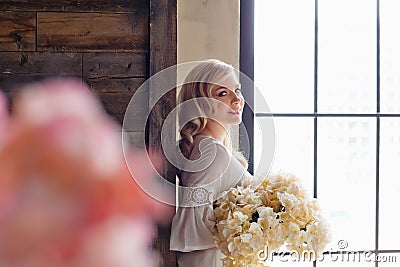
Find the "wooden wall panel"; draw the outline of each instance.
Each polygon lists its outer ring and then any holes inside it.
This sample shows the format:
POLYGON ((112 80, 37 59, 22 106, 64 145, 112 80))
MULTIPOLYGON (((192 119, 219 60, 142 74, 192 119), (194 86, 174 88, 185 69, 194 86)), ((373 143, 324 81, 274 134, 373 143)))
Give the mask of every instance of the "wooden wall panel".
POLYGON ((36 47, 36 12, 0 12, 0 51, 35 51, 36 47))
POLYGON ((146 12, 142 12, 137 14, 125 13, 81 13, 59 12, 38 12, 37 19, 38 28, 37 35, 37 47, 38 51, 54 51, 95 52, 146 52, 148 44, 148 17, 146 12))
MULTIPOLYGON (((107 112, 115 117, 116 120, 122 124, 125 112, 128 105, 135 92, 145 80, 144 78, 116 79, 86 79, 86 81, 94 92, 99 96, 107 112)), ((136 94, 135 98, 140 100, 141 105, 137 108, 135 108, 138 112, 130 117, 134 119, 131 123, 132 126, 130 130, 135 131, 143 131, 143 127, 139 126, 144 124, 146 112, 148 111, 148 92, 140 94, 136 94)))
MULTIPOLYGON (((83 56, 83 78, 89 84, 93 91, 97 93, 101 99, 107 111, 111 114, 122 124, 126 109, 133 95, 143 82, 145 82, 147 73, 146 54, 118 53, 85 53, 83 56)), ((139 108, 139 113, 132 116, 133 121, 130 123, 135 127, 131 130, 138 131, 143 131, 144 119, 146 113, 148 109, 148 92, 139 96, 142 104, 139 108)))
POLYGON ((147 77, 147 63, 146 54, 142 53, 84 53, 83 56, 83 69, 84 77, 101 79, 113 78, 111 79, 120 78, 147 77))
POLYGON ((128 93, 132 94, 136 92, 136 91, 142 84, 145 80, 145 78, 124 78, 118 79, 112 78, 108 79, 100 78, 90 78, 84 80, 91 86, 92 90, 99 94, 106 93, 124 93, 122 94, 128 93))
MULTIPOLYGON (((88 79, 87 82, 91 88, 100 98, 107 112, 112 115, 122 124, 126 109, 133 96, 136 91, 145 80, 144 78, 132 78, 130 79, 88 79)), ((148 109, 148 92, 135 94, 135 99, 139 99, 140 106, 135 107, 136 113, 131 115, 130 127, 130 131, 144 131, 144 127, 143 127, 148 109)))
POLYGON ((22 83, 38 80, 48 77, 71 76, 81 78, 82 62, 82 58, 80 54, 72 53, 59 53, 37 52, 0 52, 0 88, 8 92, 12 91, 14 88, 22 83))
MULTIPOLYGON (((99 96, 104 105, 107 112, 111 114, 122 124, 125 114, 126 109, 133 95, 132 93, 117 93, 119 94, 111 93, 100 93, 99 96)), ((131 131, 143 131, 144 133, 144 128, 146 115, 148 108, 147 102, 148 98, 148 94, 140 94, 135 96, 134 98, 141 99, 143 104, 135 108, 135 114, 129 114, 129 125, 133 125, 128 129, 131 131)))
POLYGON ((148 0, 76 0, 58 0, 54 1, 36 0, 1 0, 0 10, 23 11, 71 11, 75 12, 79 11, 86 12, 94 11, 113 12, 132 12, 130 13, 140 12, 144 9, 148 9, 149 4, 148 0))

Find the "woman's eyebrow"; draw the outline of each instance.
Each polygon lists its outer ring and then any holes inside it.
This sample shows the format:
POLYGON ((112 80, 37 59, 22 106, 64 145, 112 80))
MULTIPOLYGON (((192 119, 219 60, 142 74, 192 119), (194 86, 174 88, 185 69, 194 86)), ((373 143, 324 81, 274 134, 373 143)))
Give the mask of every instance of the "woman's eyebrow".
MULTIPOLYGON (((217 85, 219 86, 215 88, 215 90, 224 89, 230 89, 226 87, 221 85, 217 85)), ((236 84, 238 85, 235 85, 233 90, 240 89, 241 89, 241 84, 236 84)))
POLYGON ((215 87, 214 91, 215 90, 216 91, 217 90, 224 89, 228 89, 224 86, 218 85, 219 86, 215 87))

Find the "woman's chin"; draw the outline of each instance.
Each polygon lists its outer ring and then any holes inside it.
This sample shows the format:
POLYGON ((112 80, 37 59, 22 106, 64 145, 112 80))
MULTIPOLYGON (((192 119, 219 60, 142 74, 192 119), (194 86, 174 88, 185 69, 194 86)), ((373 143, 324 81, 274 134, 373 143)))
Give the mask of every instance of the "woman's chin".
POLYGON ((229 124, 232 125, 238 125, 242 122, 242 118, 238 118, 234 120, 229 124))

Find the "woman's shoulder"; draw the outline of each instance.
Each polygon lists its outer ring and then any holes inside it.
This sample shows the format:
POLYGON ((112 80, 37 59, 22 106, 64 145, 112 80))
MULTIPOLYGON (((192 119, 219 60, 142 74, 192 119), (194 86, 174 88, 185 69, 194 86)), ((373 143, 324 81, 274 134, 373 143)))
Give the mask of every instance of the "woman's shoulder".
POLYGON ((183 177, 184 182, 189 176, 193 183, 196 177, 203 179, 204 176, 209 177, 215 176, 228 166, 231 160, 231 156, 228 151, 222 143, 216 139, 208 136, 196 136, 194 139, 194 144, 192 152, 189 159, 185 162, 184 167, 186 169, 182 170, 183 177))
POLYGON ((246 171, 239 161, 235 158, 221 142, 209 136, 197 136, 195 139, 195 149, 199 150, 193 150, 191 159, 187 162, 185 171, 183 171, 182 180, 182 184, 188 187, 201 186, 209 192, 212 192, 213 199, 221 193, 236 185, 242 178, 246 171))
POLYGON ((217 139, 211 136, 207 135, 195 135, 193 138, 195 143, 201 142, 205 142, 218 144, 223 146, 223 144, 217 139))
POLYGON ((201 157, 210 157, 210 156, 214 158, 217 157, 230 158, 231 154, 225 146, 219 140, 207 135, 196 135, 194 138, 194 144, 191 159, 198 159, 201 157))
POLYGON ((201 147, 201 146, 210 145, 215 145, 222 148, 228 152, 227 148, 225 146, 222 142, 215 138, 207 135, 198 135, 194 136, 194 146, 201 147))

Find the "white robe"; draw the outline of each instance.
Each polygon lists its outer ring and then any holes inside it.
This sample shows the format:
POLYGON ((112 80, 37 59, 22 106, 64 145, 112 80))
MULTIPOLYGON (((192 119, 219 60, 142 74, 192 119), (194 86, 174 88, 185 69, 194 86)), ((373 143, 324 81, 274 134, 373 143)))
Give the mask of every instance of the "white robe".
POLYGON ((210 267, 218 267, 222 266, 221 258, 222 254, 216 247, 216 243, 212 233, 215 231, 215 221, 212 203, 222 194, 237 184, 245 177, 252 177, 240 163, 225 147, 222 143, 215 139, 208 136, 196 136, 194 140, 194 148, 190 157, 191 160, 197 160, 196 163, 199 168, 195 171, 183 171, 181 179, 182 185, 186 187, 180 193, 180 204, 172 222, 170 245, 170 249, 184 253, 178 253, 178 261, 179 267, 184 267, 188 266, 195 267, 205 266, 210 267))

